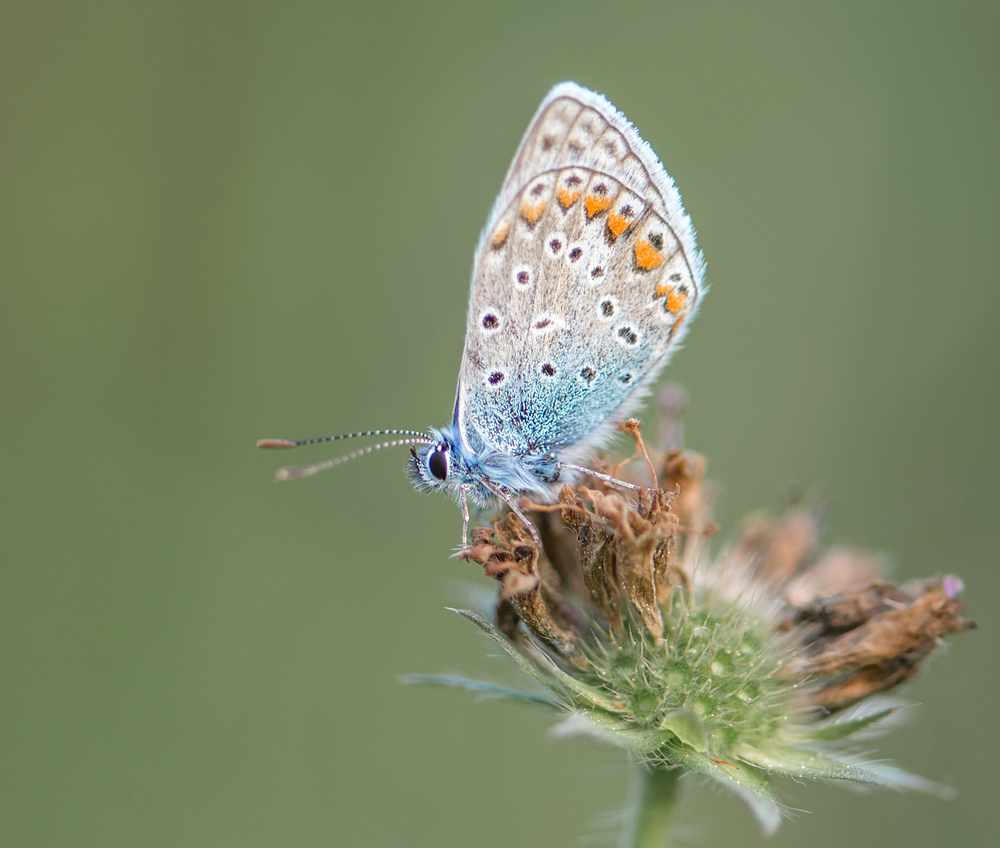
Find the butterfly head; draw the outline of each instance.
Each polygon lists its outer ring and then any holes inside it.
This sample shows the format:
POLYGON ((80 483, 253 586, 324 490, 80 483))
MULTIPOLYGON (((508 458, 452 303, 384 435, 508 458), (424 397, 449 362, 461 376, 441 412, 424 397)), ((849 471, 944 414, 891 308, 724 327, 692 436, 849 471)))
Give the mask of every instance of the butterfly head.
MULTIPOLYGON (((407 466, 407 473, 415 489, 422 492, 444 491, 461 503, 470 503, 480 507, 494 506, 498 499, 503 499, 502 490, 506 475, 489 460, 496 453, 484 457, 467 448, 459 435, 456 425, 452 424, 439 430, 431 429, 431 438, 427 443, 410 445, 411 459, 407 466)), ((514 461, 510 456, 499 456, 506 464, 514 461)))
POLYGON ((411 459, 407 468, 408 474, 415 488, 419 491, 450 491, 455 495, 468 479, 470 470, 467 463, 462 459, 462 452, 456 439, 440 431, 432 430, 433 440, 425 444, 411 445, 411 459))
POLYGON ((502 501, 510 504, 516 495, 528 494, 538 500, 550 502, 556 499, 558 481, 565 482, 570 478, 560 479, 561 464, 553 454, 525 453, 516 455, 509 451, 497 449, 475 451, 461 437, 456 423, 437 430, 430 430, 431 439, 425 443, 411 445, 411 458, 406 470, 417 491, 445 491, 458 500, 466 499, 479 507, 491 507, 502 501))

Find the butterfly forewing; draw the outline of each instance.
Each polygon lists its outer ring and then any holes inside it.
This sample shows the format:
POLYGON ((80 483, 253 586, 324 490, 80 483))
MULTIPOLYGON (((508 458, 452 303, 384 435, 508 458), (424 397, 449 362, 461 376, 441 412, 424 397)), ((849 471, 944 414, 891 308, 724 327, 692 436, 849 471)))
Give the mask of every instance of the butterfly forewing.
POLYGON ((571 83, 557 86, 541 105, 516 154, 477 250, 458 396, 457 423, 468 444, 514 454, 535 452, 571 455, 600 441, 611 425, 624 416, 676 344, 698 303, 702 288, 702 265, 689 221, 671 179, 628 121, 602 97, 571 83))

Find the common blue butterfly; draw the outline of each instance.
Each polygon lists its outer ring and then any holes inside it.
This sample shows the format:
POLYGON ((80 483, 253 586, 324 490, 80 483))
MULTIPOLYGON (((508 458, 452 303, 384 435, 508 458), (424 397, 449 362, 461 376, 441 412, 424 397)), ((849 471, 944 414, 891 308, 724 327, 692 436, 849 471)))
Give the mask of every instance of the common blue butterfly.
POLYGON ((461 503, 467 532, 469 500, 481 507, 504 502, 536 533, 515 502, 522 494, 551 503, 562 485, 592 471, 578 464, 609 439, 618 423, 639 405, 686 331, 704 292, 704 263, 674 182, 634 127, 606 98, 569 81, 555 86, 542 101, 517 150, 475 251, 464 348, 452 423, 430 431, 378 431, 302 441, 262 440, 260 447, 290 447, 360 435, 406 436, 308 467, 279 471, 279 478, 307 475, 376 449, 402 444, 411 445, 410 477, 418 490, 445 490, 461 503))

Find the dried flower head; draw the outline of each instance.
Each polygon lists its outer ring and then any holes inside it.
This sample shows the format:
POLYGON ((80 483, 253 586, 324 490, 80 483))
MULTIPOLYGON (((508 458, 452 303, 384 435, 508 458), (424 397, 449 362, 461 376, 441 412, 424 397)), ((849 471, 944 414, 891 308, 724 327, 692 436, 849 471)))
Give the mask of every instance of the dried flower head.
MULTIPOLYGON (((822 523, 819 509, 797 508, 779 521, 752 520, 735 545, 712 558, 712 529, 703 479, 704 460, 693 454, 672 450, 647 466, 655 482, 635 499, 606 484, 564 486, 558 504, 533 511, 543 544, 537 545, 521 521, 509 514, 473 532, 473 546, 462 554, 500 583, 493 619, 470 611, 459 612, 495 639, 546 690, 544 695, 524 695, 487 684, 449 678, 410 678, 466 687, 543 703, 563 714, 556 734, 591 736, 627 750, 657 773, 698 772, 732 789, 748 802, 765 831, 776 830, 782 813, 771 784, 771 775, 832 779, 942 791, 941 787, 894 768, 860 763, 845 745, 888 719, 902 704, 883 695, 913 675, 945 635, 963 632, 975 624, 961 616, 961 580, 952 576, 897 586, 883 580, 877 558, 846 550, 821 551, 817 539, 822 523)), ((646 453, 635 423, 629 422, 642 451, 646 453)))

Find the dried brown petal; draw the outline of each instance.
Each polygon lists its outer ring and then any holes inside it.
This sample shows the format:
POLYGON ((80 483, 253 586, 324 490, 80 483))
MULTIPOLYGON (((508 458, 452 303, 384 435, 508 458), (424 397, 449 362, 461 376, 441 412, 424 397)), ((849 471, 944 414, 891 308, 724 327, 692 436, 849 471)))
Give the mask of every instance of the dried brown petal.
POLYGON ((753 565, 755 577, 776 586, 785 583, 809 564, 815 554, 819 524, 818 516, 810 510, 799 510, 789 515, 781 524, 776 524, 765 518, 752 519, 745 528, 738 553, 753 565))
POLYGON ((535 522, 540 534, 545 558, 558 578, 559 584, 567 594, 582 596, 585 591, 583 576, 580 572, 578 546, 571 526, 561 518, 558 512, 532 512, 532 518, 535 522))
POLYGON ((569 507, 562 512, 563 520, 576 532, 579 554, 579 564, 585 587, 591 603, 614 630, 619 631, 622 625, 621 609, 614 565, 612 544, 613 534, 604 521, 597 521, 592 513, 585 509, 584 502, 572 486, 564 486, 559 501, 569 507))
POLYGON ((798 618, 799 622, 810 622, 820 624, 824 633, 841 632, 855 628, 867 622, 877 615, 910 603, 913 599, 893 584, 882 582, 874 582, 842 593, 826 601, 812 603, 800 612, 798 618))
POLYGON ((823 707, 826 711, 833 712, 850 706, 873 694, 889 690, 904 682, 919 670, 921 661, 936 647, 937 641, 930 638, 924 638, 914 651, 878 664, 865 667, 841 680, 818 691, 807 698, 807 703, 812 706, 823 707))
POLYGON ((628 506, 627 502, 615 495, 603 495, 592 493, 596 513, 610 522, 615 532, 615 552, 618 575, 632 604, 639 613, 647 629, 658 643, 663 637, 663 618, 658 602, 655 555, 662 544, 672 536, 673 522, 667 521, 653 523, 628 506))
POLYGON ((533 543, 520 541, 521 533, 515 525, 521 522, 511 515, 494 525, 493 534, 499 544, 491 545, 474 536, 475 546, 463 552, 462 557, 478 562, 483 568, 486 575, 495 578, 500 584, 500 601, 508 605, 534 634, 550 644, 563 655, 570 657, 577 653, 574 636, 556 622, 544 598, 539 570, 539 550, 533 543))
POLYGON ((699 455, 679 450, 669 450, 662 461, 663 470, 660 475, 661 487, 666 492, 676 493, 676 497, 671 504, 671 511, 677 518, 681 526, 697 531, 704 529, 708 523, 708 507, 704 493, 703 480, 706 461, 699 455))
MULTIPOLYGON (((835 675, 894 660, 906 654, 921 653, 921 646, 929 639, 932 644, 941 636, 962 632, 970 627, 970 623, 961 617, 962 602, 946 592, 940 581, 927 587, 923 594, 907 603, 875 614, 863 624, 833 638, 820 642, 818 652, 808 652, 790 664, 789 672, 799 675, 835 675)), ((856 615, 867 614, 863 604, 855 603, 852 608, 856 615)), ((884 600, 892 593, 892 601, 896 601, 896 592, 880 589, 881 596, 884 600)), ((878 602, 878 592, 863 603, 878 602)))

